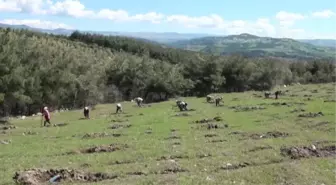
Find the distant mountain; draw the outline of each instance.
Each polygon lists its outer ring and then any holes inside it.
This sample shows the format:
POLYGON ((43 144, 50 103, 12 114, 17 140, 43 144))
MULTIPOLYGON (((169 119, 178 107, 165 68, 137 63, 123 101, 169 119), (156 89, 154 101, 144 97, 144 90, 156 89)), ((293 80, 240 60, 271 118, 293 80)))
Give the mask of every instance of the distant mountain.
MULTIPOLYGON (((149 40, 162 43, 168 43, 175 42, 180 40, 184 40, 209 36, 212 36, 208 34, 201 34, 185 33, 165 32, 161 33, 151 32, 120 32, 98 31, 85 31, 81 30, 81 32, 93 33, 105 35, 118 36, 123 36, 137 38, 145 39, 145 40, 149 41, 149 40)), ((25 29, 47 33, 59 35, 65 35, 69 36, 75 30, 60 29, 56 29, 52 30, 48 29, 33 28, 25 25, 13 25, 1 24, 0 22, 0 27, 7 27, 17 29, 25 29)))
POLYGON ((235 54, 241 54, 246 56, 255 57, 270 56, 274 57, 291 58, 302 59, 325 58, 334 58, 335 54, 334 49, 327 47, 316 46, 311 44, 300 42, 293 39, 281 38, 259 37, 254 35, 248 34, 241 34, 239 35, 232 35, 224 37, 206 37, 193 39, 174 42, 169 44, 169 46, 177 48, 195 51, 198 51, 220 55, 235 54))
POLYGON ((336 40, 334 39, 302 39, 300 40, 297 41, 308 43, 311 44, 318 46, 331 47, 336 48, 336 40))

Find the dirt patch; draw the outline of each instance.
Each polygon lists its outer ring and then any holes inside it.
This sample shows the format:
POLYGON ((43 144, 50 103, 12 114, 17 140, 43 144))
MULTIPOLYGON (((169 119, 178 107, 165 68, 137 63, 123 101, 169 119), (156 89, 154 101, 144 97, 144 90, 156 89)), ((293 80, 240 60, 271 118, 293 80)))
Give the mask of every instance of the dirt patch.
POLYGON ((305 109, 300 108, 296 109, 293 110, 289 112, 291 113, 304 112, 305 112, 305 109))
POLYGON ((160 170, 156 172, 153 173, 155 174, 172 174, 184 172, 188 172, 188 170, 180 167, 170 167, 166 168, 162 170, 160 170))
POLYGON ((0 130, 10 130, 18 128, 17 127, 13 125, 7 125, 9 126, 4 126, 0 127, 0 130))
POLYGON ((113 126, 112 124, 110 128, 113 129, 115 129, 128 128, 132 126, 131 124, 121 125, 123 124, 113 124, 113 126))
POLYGON ((184 117, 191 116, 191 114, 190 113, 182 112, 184 113, 179 113, 174 116, 178 117, 184 117))
POLYGON ((56 123, 58 124, 46 125, 46 127, 61 127, 66 126, 69 124, 67 123, 56 123))
POLYGON ((167 140, 177 139, 181 139, 181 137, 179 136, 174 136, 176 135, 165 138, 167 140))
POLYGON ((157 161, 165 160, 169 160, 182 159, 188 159, 189 157, 185 155, 171 155, 167 156, 163 156, 157 159, 157 161))
POLYGON ((47 183, 48 181, 55 182, 62 182, 66 181, 79 182, 96 182, 104 180, 113 179, 118 177, 115 175, 111 175, 104 173, 93 173, 74 170, 64 169, 52 169, 48 170, 44 169, 29 169, 22 172, 16 172, 13 178, 13 179, 17 184, 32 185, 38 185, 47 183))
POLYGON ((334 145, 327 146, 321 147, 317 147, 313 145, 310 147, 305 147, 307 146, 299 147, 282 147, 280 150, 280 151, 283 156, 287 156, 291 158, 292 159, 296 159, 314 157, 322 157, 335 156, 336 154, 336 146, 334 145))
POLYGON ((236 110, 234 111, 237 112, 243 112, 248 111, 261 110, 266 109, 265 107, 261 106, 232 106, 228 108, 236 110))
POLYGON ((251 165, 251 164, 247 162, 242 162, 244 163, 235 164, 231 164, 229 163, 224 166, 221 167, 222 170, 234 170, 242 168, 244 168, 251 165))
POLYGON ((205 134, 204 137, 217 137, 219 135, 215 134, 205 134))
POLYGON ((84 149, 81 149, 77 151, 73 151, 68 153, 69 154, 77 154, 81 153, 84 154, 97 153, 108 152, 112 152, 125 149, 126 148, 128 148, 128 145, 124 144, 112 144, 108 145, 96 146, 84 149))
POLYGON ((110 121, 114 123, 119 123, 126 122, 129 120, 127 119, 123 120, 121 119, 114 119, 110 121))
POLYGON ((243 137, 242 141, 243 140, 244 140, 248 138, 255 139, 255 140, 259 139, 274 138, 286 137, 290 136, 290 134, 285 132, 273 131, 269 131, 271 132, 262 133, 264 134, 254 133, 249 133, 239 132, 235 134, 242 135, 243 137))
POLYGON ((223 120, 222 118, 217 116, 218 117, 210 118, 206 118, 199 120, 194 121, 193 123, 197 123, 200 124, 214 122, 219 122, 223 120))
POLYGON ((205 125, 200 126, 203 127, 204 127, 208 129, 208 130, 213 129, 219 129, 228 128, 228 124, 219 124, 209 123, 205 125))
POLYGON ((204 158, 213 156, 210 154, 197 154, 196 156, 199 158, 204 158))
POLYGON ((228 134, 231 135, 237 135, 244 134, 244 132, 238 131, 234 131, 228 134))
POLYGON ((325 115, 321 112, 316 113, 308 112, 310 113, 303 114, 299 114, 298 117, 313 118, 323 116, 325 115))
POLYGON ((213 140, 207 142, 209 143, 215 143, 226 142, 227 140, 220 139, 218 140, 213 140))
POLYGON ((128 160, 122 161, 117 161, 119 160, 115 161, 108 164, 113 165, 127 164, 135 163, 135 161, 128 160))
POLYGON ((97 138, 110 137, 119 137, 123 134, 115 133, 108 133, 102 132, 104 133, 87 133, 82 136, 83 139, 97 138))
POLYGON ((0 142, 1 144, 5 144, 6 145, 11 143, 11 140, 1 140, 0 142))
POLYGON ((25 136, 26 135, 38 135, 38 133, 33 131, 26 131, 28 132, 24 132, 21 134, 25 136))
POLYGON ((152 129, 148 129, 144 132, 147 134, 152 134, 152 129))
POLYGON ((181 145, 181 143, 179 142, 174 142, 173 145, 181 145))
POLYGON ((285 161, 282 159, 274 159, 269 161, 257 163, 248 162, 244 162, 236 164, 232 164, 228 163, 224 166, 220 167, 221 170, 236 170, 242 168, 253 166, 260 166, 273 164, 277 164, 285 161))
POLYGON ((129 175, 142 176, 146 176, 147 174, 143 172, 139 171, 135 172, 128 172, 125 174, 129 175))
POLYGON ((254 152, 263 150, 272 149, 274 149, 270 146, 258 146, 256 147, 255 147, 247 151, 248 152, 254 152))
POLYGON ((288 133, 276 131, 269 131, 271 132, 267 132, 263 134, 252 134, 249 136, 253 139, 258 139, 273 138, 287 137, 291 134, 288 133))
POLYGON ((82 164, 81 163, 80 167, 85 168, 91 167, 93 165, 86 163, 82 164))
POLYGON ((336 102, 336 100, 334 99, 330 99, 328 100, 324 100, 324 102, 336 102))

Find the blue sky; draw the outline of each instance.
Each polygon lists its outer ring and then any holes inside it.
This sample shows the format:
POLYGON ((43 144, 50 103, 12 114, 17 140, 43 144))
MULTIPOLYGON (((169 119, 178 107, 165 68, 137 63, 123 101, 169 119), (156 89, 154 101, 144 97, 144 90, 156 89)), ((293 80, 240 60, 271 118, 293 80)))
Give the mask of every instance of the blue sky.
POLYGON ((167 1, 151 0, 143 0, 139 1, 131 0, 57 0, 0 0, 0 23, 13 24, 25 24, 29 26, 43 28, 64 28, 84 30, 107 31, 150 32, 206 33, 223 35, 245 33, 249 33, 261 36, 283 37, 296 38, 336 38, 336 2, 333 0, 313 0, 309 1, 297 0, 284 0, 271 2, 270 0, 199 0, 171 0, 167 1))

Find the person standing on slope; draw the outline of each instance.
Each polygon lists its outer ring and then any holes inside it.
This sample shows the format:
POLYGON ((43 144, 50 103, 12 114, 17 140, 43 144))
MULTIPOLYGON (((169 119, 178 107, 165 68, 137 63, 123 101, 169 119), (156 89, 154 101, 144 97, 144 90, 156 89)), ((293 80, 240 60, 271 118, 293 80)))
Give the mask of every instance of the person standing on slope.
POLYGON ((47 122, 48 123, 50 124, 48 125, 51 125, 50 118, 51 120, 50 112, 49 112, 47 107, 45 107, 43 108, 42 117, 43 115, 45 119, 44 124, 45 127, 47 122))
POLYGON ((89 108, 86 106, 84 109, 84 117, 87 119, 89 119, 89 108))

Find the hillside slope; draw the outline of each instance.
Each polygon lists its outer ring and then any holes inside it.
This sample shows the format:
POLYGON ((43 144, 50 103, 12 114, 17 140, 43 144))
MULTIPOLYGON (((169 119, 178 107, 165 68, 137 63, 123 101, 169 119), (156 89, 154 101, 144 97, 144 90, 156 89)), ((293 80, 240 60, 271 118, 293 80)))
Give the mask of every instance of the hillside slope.
POLYGON ((182 95, 189 96, 193 95, 204 96, 212 92, 259 90, 267 90, 278 84, 303 83, 318 83, 335 81, 334 64, 328 61, 302 62, 291 63, 281 60, 262 58, 257 60, 235 56, 216 56, 206 55, 195 52, 162 47, 158 45, 130 38, 87 34, 75 32, 69 37, 57 35, 58 36, 23 30, 0 29, 0 44, 2 48, 0 52, 0 116, 15 115, 23 115, 35 113, 42 106, 46 105, 52 108, 64 107, 69 108, 74 108, 89 104, 106 103, 132 99, 137 96, 143 97, 146 102, 162 101, 168 98, 182 95))
POLYGON ((325 47, 315 46, 307 43, 303 43, 292 39, 282 39, 266 37, 260 37, 248 34, 241 34, 239 35, 233 35, 225 37, 206 37, 188 40, 180 41, 169 44, 171 46, 177 48, 203 52, 222 55, 233 54, 240 54, 251 57, 258 57, 267 56, 287 58, 305 59, 324 58, 334 58, 335 53, 333 49, 325 47))

